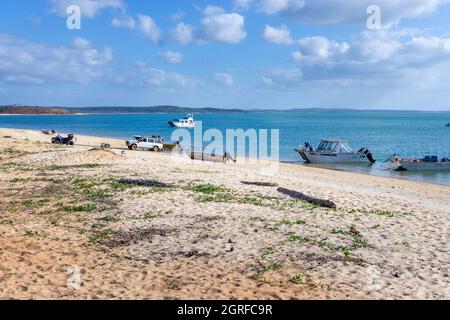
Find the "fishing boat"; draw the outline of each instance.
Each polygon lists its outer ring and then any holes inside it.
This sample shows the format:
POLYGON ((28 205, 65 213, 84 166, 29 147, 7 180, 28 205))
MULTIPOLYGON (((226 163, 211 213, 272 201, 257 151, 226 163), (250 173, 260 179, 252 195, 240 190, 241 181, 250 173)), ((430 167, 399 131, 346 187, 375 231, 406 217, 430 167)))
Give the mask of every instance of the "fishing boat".
POLYGON ((376 161, 373 157, 372 153, 366 148, 362 148, 357 152, 353 151, 345 139, 322 139, 317 149, 314 149, 310 143, 306 142, 304 146, 295 149, 306 163, 317 164, 347 164, 370 163, 375 163, 376 161))
POLYGON ((439 160, 437 156, 427 156, 423 158, 402 158, 396 155, 395 155, 390 158, 390 162, 393 164, 392 168, 396 170, 403 171, 450 171, 450 158, 444 158, 439 160))
POLYGON ((171 127, 186 128, 192 128, 196 127, 196 123, 192 114, 188 114, 185 118, 180 119, 176 119, 168 122, 171 127))

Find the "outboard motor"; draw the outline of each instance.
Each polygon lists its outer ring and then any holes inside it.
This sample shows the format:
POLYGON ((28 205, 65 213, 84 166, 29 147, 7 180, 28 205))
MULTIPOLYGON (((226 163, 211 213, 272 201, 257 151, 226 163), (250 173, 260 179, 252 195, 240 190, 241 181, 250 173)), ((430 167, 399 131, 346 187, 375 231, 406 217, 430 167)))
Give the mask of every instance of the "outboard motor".
POLYGON ((376 161, 373 156, 371 152, 367 149, 365 148, 363 148, 358 152, 361 153, 365 154, 367 158, 372 164, 376 163, 376 161))

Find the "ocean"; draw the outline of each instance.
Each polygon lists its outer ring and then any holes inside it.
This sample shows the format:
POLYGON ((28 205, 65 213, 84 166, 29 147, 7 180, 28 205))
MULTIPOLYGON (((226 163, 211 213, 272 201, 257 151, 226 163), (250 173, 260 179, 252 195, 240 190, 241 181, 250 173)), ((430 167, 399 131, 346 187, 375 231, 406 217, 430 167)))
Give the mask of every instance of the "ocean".
MULTIPOLYGON (((378 161, 376 165, 347 166, 343 165, 333 167, 330 169, 362 172, 377 175, 416 180, 445 185, 450 185, 450 172, 426 173, 395 172, 383 170, 380 165, 394 153, 404 157, 422 157, 428 155, 436 155, 441 158, 450 156, 450 128, 444 125, 450 121, 450 112, 377 111, 349 111, 306 110, 293 112, 257 112, 226 114, 196 114, 196 121, 203 121, 203 131, 210 129, 217 129, 224 133, 228 129, 278 129, 280 136, 280 161, 301 164, 300 156, 293 150, 307 141, 316 147, 322 138, 345 138, 355 150, 364 147, 368 148, 378 161)), ((170 140, 174 128, 168 127, 168 121, 185 116, 170 114, 93 114, 91 115, 75 115, 7 116, 0 116, 0 127, 36 130, 55 130, 60 132, 128 139, 133 135, 160 135, 170 140)))

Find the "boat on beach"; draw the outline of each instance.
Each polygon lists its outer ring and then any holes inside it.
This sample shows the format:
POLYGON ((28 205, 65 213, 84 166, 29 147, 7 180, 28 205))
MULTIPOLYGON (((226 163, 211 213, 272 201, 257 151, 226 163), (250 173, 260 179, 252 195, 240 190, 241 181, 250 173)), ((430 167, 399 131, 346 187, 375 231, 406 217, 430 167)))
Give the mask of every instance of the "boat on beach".
POLYGON ((322 139, 317 149, 313 148, 311 144, 307 142, 301 147, 295 149, 306 163, 317 164, 348 164, 371 163, 375 163, 376 161, 368 149, 362 148, 357 152, 353 151, 353 150, 345 139, 322 139))
POLYGON ((450 158, 444 158, 439 160, 437 156, 427 156, 423 158, 402 158, 396 155, 394 155, 389 159, 392 165, 392 168, 399 171, 450 171, 450 158))
POLYGON ((192 114, 188 114, 185 118, 180 119, 176 119, 168 122, 171 127, 186 128, 192 128, 196 127, 197 124, 196 123, 194 120, 194 116, 192 114))

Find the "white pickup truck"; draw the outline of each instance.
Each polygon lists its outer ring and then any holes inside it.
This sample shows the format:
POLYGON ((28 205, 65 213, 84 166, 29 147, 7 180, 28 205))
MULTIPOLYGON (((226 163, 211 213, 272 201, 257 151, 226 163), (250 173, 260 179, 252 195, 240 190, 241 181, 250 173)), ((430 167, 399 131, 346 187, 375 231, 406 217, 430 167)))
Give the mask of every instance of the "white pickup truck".
POLYGON ((148 150, 158 152, 162 151, 164 147, 164 139, 158 136, 147 137, 139 136, 134 136, 132 140, 125 141, 127 146, 130 150, 139 150, 137 149, 148 150))

